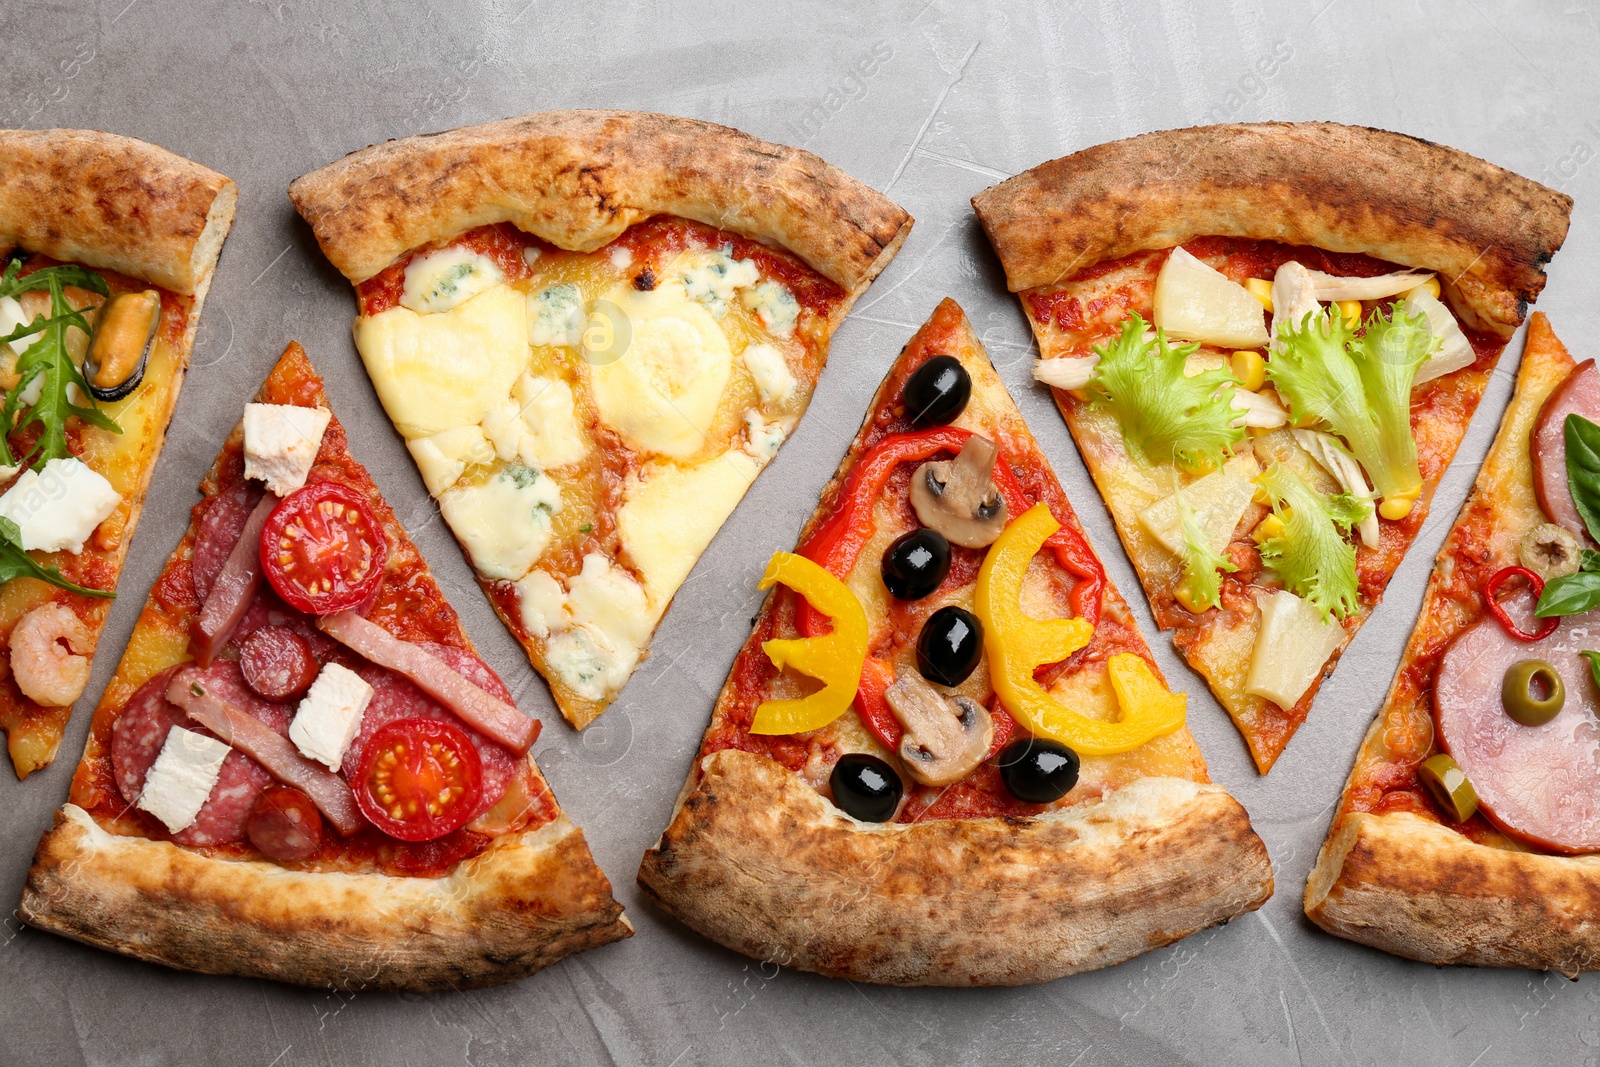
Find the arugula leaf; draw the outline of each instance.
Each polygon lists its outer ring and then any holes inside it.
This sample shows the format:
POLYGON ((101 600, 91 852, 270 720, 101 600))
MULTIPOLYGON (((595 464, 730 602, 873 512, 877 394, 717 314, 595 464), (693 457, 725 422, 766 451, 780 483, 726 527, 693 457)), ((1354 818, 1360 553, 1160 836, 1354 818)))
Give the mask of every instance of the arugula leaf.
POLYGON ((1589 662, 1592 677, 1596 685, 1600 687, 1600 652, 1589 650, 1583 650, 1578 654, 1589 662))
POLYGON ((1575 505, 1591 538, 1600 543, 1600 426, 1575 413, 1569 413, 1563 422, 1568 486, 1575 505))
POLYGON ((1321 495, 1290 468, 1276 462, 1255 481, 1272 499, 1273 512, 1284 522, 1284 533, 1260 544, 1262 562, 1276 573, 1287 589, 1309 602, 1327 617, 1333 614, 1343 619, 1356 609, 1358 601, 1355 548, 1348 535, 1352 526, 1359 522, 1367 505, 1348 493, 1321 495))
POLYGON ((1111 343, 1092 349, 1101 358, 1088 389, 1092 405, 1112 411, 1131 453, 1150 463, 1174 462, 1187 470, 1220 465, 1225 452, 1245 437, 1244 427, 1234 425, 1241 415, 1231 404, 1236 379, 1221 367, 1187 377, 1184 372, 1186 359, 1198 349, 1198 344, 1169 345, 1164 331, 1156 330, 1154 338, 1146 339, 1147 323, 1136 313, 1123 321, 1120 335, 1111 343))
POLYGON ((51 314, 37 316, 31 323, 14 329, 2 339, 7 342, 36 334, 42 335, 17 358, 15 369, 19 379, 0 409, 0 464, 13 467, 19 463, 5 439, 35 424, 41 429, 33 450, 20 461, 40 467, 51 459, 71 457, 66 438, 67 419, 74 416, 89 424, 112 433, 122 433, 121 428, 88 399, 87 407, 70 402, 67 388, 74 385, 85 398, 89 398, 88 384, 66 345, 70 328, 92 333, 87 317, 66 300, 64 289, 70 285, 108 296, 110 291, 101 275, 78 266, 64 264, 40 269, 21 277, 21 262, 13 259, 0 276, 0 298, 32 291, 48 292, 51 303, 51 314), (41 389, 37 401, 24 411, 21 396, 38 379, 41 389))
POLYGON ((1180 489, 1174 493, 1183 549, 1183 581, 1187 587, 1194 607, 1202 612, 1220 604, 1221 572, 1234 572, 1238 569, 1227 557, 1212 549, 1205 532, 1180 489))
POLYGON ((1554 579, 1546 584, 1537 604, 1535 612, 1536 617, 1543 618, 1581 614, 1600 606, 1600 573, 1589 570, 1581 570, 1572 574, 1554 579))
POLYGON ((115 597, 114 591, 104 591, 86 588, 72 583, 61 574, 58 568, 42 566, 32 559, 22 547, 20 530, 15 521, 0 515, 0 583, 8 582, 13 578, 25 576, 35 578, 61 588, 94 598, 111 599, 115 597))

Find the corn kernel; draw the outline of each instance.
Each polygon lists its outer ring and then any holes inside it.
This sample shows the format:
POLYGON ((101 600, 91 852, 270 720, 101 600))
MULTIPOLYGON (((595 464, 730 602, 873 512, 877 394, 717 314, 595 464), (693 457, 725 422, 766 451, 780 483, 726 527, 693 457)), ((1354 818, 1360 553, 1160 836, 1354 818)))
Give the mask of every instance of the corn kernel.
POLYGON ((1258 392, 1265 384, 1265 360, 1260 352, 1252 350, 1234 351, 1230 357, 1230 366, 1233 374, 1243 388, 1251 392, 1258 392))
POLYGON ((1271 279, 1253 278, 1247 280, 1246 285, 1247 290, 1260 301, 1267 312, 1273 311, 1272 293, 1272 283, 1271 279))
POLYGON ((1406 492, 1393 494, 1384 498, 1378 508, 1378 513, 1382 518, 1392 521, 1398 521, 1407 517, 1412 511, 1420 493, 1420 488, 1406 492))
POLYGON ((1437 299, 1440 295, 1441 289, 1437 276, 1430 276, 1422 287, 1432 296, 1437 299))
POLYGON ((1283 536, 1285 529, 1285 525, 1282 519, 1276 514, 1272 514, 1263 519, 1256 527, 1252 533, 1252 540, 1259 545, 1272 538, 1283 536))
POLYGON ((1337 305, 1347 327, 1353 329, 1359 327, 1363 314, 1363 307, 1359 300, 1338 301, 1337 305))
POLYGON ((1198 602, 1187 581, 1180 581, 1174 589, 1175 599, 1187 610, 1198 615, 1208 610, 1208 606, 1198 602))
POLYGON ((1253 490, 1252 501, 1258 505, 1270 507, 1273 502, 1273 497, 1263 488, 1258 486, 1253 490))

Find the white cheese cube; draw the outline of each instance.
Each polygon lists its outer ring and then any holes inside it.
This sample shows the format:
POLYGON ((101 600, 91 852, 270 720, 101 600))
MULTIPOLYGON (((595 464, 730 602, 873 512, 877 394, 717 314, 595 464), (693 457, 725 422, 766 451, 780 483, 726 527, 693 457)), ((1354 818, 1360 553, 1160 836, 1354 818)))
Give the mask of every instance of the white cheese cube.
POLYGON ((331 416, 328 409, 285 405, 247 403, 243 419, 245 476, 265 482, 267 489, 281 498, 304 486, 310 470, 314 463, 331 416))
POLYGON ((305 757, 321 763, 337 773, 352 741, 359 731, 363 714, 374 693, 373 687, 353 671, 334 663, 328 663, 321 670, 299 705, 289 731, 290 738, 305 757))
POLYGON ((223 762, 231 748, 220 740, 173 725, 156 760, 147 773, 136 806, 161 820, 175 834, 192 825, 217 782, 223 762))
POLYGON ((41 471, 31 469, 23 472, 0 500, 0 514, 16 523, 21 533, 22 548, 29 550, 81 552, 84 543, 97 527, 116 510, 122 499, 105 478, 76 458, 50 459, 41 471))

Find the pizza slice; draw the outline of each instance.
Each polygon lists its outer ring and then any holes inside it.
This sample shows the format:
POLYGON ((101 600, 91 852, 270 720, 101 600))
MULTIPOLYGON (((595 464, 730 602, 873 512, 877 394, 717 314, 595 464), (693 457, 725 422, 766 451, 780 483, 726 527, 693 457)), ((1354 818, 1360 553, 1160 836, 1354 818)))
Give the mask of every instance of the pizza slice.
POLYGON ((1156 620, 1234 719, 1260 771, 1266 774, 1308 714, 1322 680, 1376 605, 1425 519, 1433 493, 1453 457, 1505 343, 1544 284, 1543 267, 1566 237, 1571 198, 1463 153, 1390 132, 1322 123, 1203 126, 1109 143, 1038 166, 978 195, 972 202, 1031 323, 1042 356, 1034 372, 1053 392, 1140 577, 1156 620))
POLYGON ((152 590, 116 673, 102 698, 68 799, 38 847, 18 912, 27 923, 103 948, 176 967, 340 988, 435 989, 501 983, 632 932, 577 827, 560 811, 529 750, 541 724, 516 708, 504 683, 477 655, 427 566, 349 447, 305 352, 290 344, 207 475, 188 530, 152 590))
POLYGON ((982 985, 1038 982, 1115 963, 1258 907, 1272 892, 1271 864, 1243 809, 1208 773, 1184 720, 1185 696, 1169 692, 1132 617, 1085 538, 1068 501, 959 307, 945 299, 896 360, 794 552, 776 554, 760 585, 773 586, 731 671, 668 828, 640 866, 639 884, 668 911, 708 938, 755 958, 840 977, 897 985, 982 985))
POLYGON ((234 213, 237 189, 228 178, 161 148, 130 138, 82 130, 0 130, 0 483, 0 638, 0 721, 16 773, 21 779, 54 760, 72 706, 81 695, 187 366, 203 302, 234 213))
POLYGON ((381 400, 496 610, 547 681, 565 717, 581 729, 613 701, 642 658, 669 602, 726 518, 799 422, 826 359, 829 339, 849 308, 900 248, 912 219, 894 203, 812 155, 704 122, 644 113, 562 110, 371 147, 294 181, 289 193, 331 261, 357 286, 357 347, 381 400))
POLYGON ((1600 870, 1593 857, 1600 852, 1600 699, 1595 662, 1600 656, 1600 589, 1593 546, 1600 518, 1600 373, 1591 359, 1576 365, 1540 313, 1531 322, 1514 395, 1473 489, 1443 546, 1395 680, 1363 743, 1303 898, 1307 916, 1331 933, 1425 962, 1554 969, 1572 977, 1600 967, 1600 870))

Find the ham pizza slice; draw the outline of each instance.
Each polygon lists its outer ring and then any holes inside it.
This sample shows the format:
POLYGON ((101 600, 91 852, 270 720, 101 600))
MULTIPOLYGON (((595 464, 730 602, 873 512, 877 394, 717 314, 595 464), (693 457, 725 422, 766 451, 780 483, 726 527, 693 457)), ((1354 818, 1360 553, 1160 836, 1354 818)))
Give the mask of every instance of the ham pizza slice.
POLYGON ((1373 610, 1417 534, 1508 338, 1544 285, 1544 266, 1566 237, 1571 198, 1463 153, 1395 133, 1326 123, 1272 123, 1169 130, 1102 145, 1036 167, 976 196, 973 205, 1027 314, 1042 356, 1034 375, 1050 387, 1119 530, 1157 620, 1232 717, 1262 774, 1270 769, 1308 714, 1324 677, 1373 610))
POLYGON ((699 933, 754 958, 849 979, 898 985, 1005 985, 1044 981, 1118 962, 1259 907, 1272 892, 1271 863, 1242 806, 1207 776, 1205 761, 1185 725, 1185 696, 1168 690, 1126 605, 1108 579, 1051 470, 958 306, 945 299, 897 358, 794 552, 775 555, 760 585, 771 590, 720 694, 670 825, 640 866, 639 884, 667 910, 699 933))
POLYGON ((477 655, 423 560, 349 446, 304 350, 291 343, 205 477, 190 526, 151 592, 115 675, 100 702, 68 799, 38 847, 18 913, 29 925, 172 967, 355 990, 456 988, 504 982, 632 932, 579 831, 557 805, 529 750, 541 725, 516 707, 504 683, 477 655))

